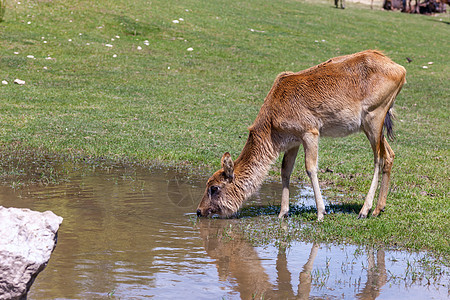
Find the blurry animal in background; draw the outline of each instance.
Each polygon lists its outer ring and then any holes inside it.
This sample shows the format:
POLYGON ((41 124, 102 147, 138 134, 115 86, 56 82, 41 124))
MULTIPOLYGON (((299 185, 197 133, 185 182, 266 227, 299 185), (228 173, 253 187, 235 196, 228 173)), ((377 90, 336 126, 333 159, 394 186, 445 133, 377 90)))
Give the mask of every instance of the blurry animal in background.
POLYGON ((335 5, 337 9, 338 7, 339 2, 338 4, 339 1, 340 1, 340 7, 341 9, 345 9, 345 0, 339 0, 335 0, 335 5))

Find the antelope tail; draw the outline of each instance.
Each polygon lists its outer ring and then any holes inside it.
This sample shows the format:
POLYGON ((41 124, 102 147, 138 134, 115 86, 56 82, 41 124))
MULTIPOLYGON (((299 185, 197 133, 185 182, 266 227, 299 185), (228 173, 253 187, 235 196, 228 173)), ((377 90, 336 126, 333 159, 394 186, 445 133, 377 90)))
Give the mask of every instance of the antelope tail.
POLYGON ((395 138, 393 129, 394 125, 393 120, 395 117, 394 112, 392 108, 390 108, 387 113, 384 120, 383 128, 385 129, 387 138, 391 141, 393 141, 395 138))

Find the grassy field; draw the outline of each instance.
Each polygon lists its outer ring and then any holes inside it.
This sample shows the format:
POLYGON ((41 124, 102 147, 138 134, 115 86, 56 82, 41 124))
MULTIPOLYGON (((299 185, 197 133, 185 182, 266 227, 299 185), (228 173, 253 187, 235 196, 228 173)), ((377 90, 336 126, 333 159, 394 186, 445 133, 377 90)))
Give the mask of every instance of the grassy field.
MULTIPOLYGON (((381 50, 407 69, 407 83, 397 99, 396 142, 390 143, 396 155, 386 213, 377 219, 356 220, 373 172, 372 155, 368 142, 362 134, 342 139, 321 139, 319 168, 334 170, 320 175, 325 197, 338 204, 334 209, 350 213, 329 214, 323 223, 297 228, 291 238, 309 235, 320 239, 395 245, 412 249, 426 249, 450 255, 449 188, 449 136, 448 132, 450 63, 448 56, 450 29, 448 15, 424 16, 372 10, 362 5, 348 4, 345 10, 334 9, 331 2, 279 1, 260 0, 246 1, 126 1, 122 0, 82 1, 17 1, 9 0, 0 27, 0 82, 0 137, 2 169, 18 153, 49 153, 70 157, 104 157, 114 161, 125 159, 142 163, 161 163, 171 166, 188 165, 210 171, 218 167, 221 155, 227 150, 236 158, 247 138, 247 127, 252 123, 276 75, 284 70, 299 71, 332 57, 371 48, 381 50), (25 85, 12 84, 15 79, 25 80, 25 85)), ((292 216, 290 226, 313 220, 314 212, 292 216)), ((296 181, 307 182, 300 153, 299 161, 293 176, 296 181)), ((258 221, 246 221, 248 230, 259 229, 258 221)), ((279 162, 270 173, 275 177, 279 172, 279 162)), ((278 229, 274 226, 273 237, 278 229)))

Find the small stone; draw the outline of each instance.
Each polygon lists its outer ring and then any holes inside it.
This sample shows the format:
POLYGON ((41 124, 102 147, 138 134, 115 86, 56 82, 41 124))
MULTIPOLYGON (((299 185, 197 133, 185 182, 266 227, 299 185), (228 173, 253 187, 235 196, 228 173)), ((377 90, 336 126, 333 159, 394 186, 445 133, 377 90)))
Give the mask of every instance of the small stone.
POLYGON ((191 47, 190 47, 186 49, 188 50, 187 51, 191 52, 191 51, 195 50, 191 47))
POLYGON ((6 80, 2 80, 2 84, 5 85, 9 84, 8 83, 6 80))
POLYGON ((14 83, 20 85, 24 85, 25 83, 25 81, 24 80, 16 79, 15 78, 14 83))

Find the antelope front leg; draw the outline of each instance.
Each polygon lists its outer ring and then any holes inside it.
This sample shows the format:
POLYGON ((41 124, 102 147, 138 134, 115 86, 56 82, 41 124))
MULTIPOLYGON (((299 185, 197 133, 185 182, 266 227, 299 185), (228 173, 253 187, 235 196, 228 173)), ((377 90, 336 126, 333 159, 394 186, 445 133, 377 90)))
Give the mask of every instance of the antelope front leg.
POLYGON ((380 160, 378 157, 375 162, 373 179, 368 193, 365 200, 364 204, 360 211, 358 218, 366 218, 373 204, 373 200, 378 186, 379 176, 380 164, 380 160))
POLYGON ((290 178, 296 158, 298 151, 299 147, 297 146, 286 151, 283 158, 282 165, 281 173, 282 181, 282 195, 281 208, 278 218, 282 218, 288 214, 289 210, 289 188, 290 178))
POLYGON ((303 143, 305 151, 305 165, 307 174, 311 181, 314 193, 316 204, 318 221, 322 221, 325 213, 325 208, 320 189, 317 175, 318 165, 318 150, 319 134, 314 132, 309 132, 304 135, 303 139, 303 143))

